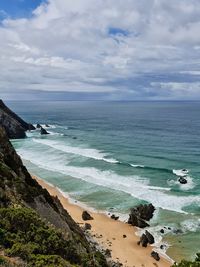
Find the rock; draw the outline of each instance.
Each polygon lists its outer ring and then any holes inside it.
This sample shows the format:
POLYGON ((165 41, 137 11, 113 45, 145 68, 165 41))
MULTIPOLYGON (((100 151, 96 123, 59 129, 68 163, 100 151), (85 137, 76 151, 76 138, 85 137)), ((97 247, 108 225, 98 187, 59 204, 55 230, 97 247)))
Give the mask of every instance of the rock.
POLYGON ((37 124, 36 127, 38 129, 42 128, 43 127, 39 124, 37 124))
POLYGON ((119 216, 115 216, 114 213, 112 216, 111 214, 111 219, 118 220, 119 218, 119 216))
POLYGON ((179 180, 180 184, 187 184, 187 179, 183 177, 179 177, 178 182, 179 180))
POLYGON ((160 257, 158 253, 154 251, 152 251, 151 254, 151 256, 157 261, 161 260, 160 259, 160 257))
POLYGON ((50 126, 47 124, 45 124, 45 127, 49 128, 50 126))
POLYGON ((124 238, 128 237, 124 234, 123 237, 124 238))
POLYGON ((164 234, 164 229, 162 229, 161 228, 160 233, 164 234))
POLYGON ((182 234, 184 232, 180 229, 174 229, 173 232, 175 234, 182 234))
POLYGON ((32 125, 28 123, 27 123, 23 120, 17 115, 13 112, 6 106, 2 100, 0 100, 0 126, 1 126, 5 129, 7 136, 11 139, 25 138, 26 136, 26 131, 35 129, 36 128, 32 125))
POLYGON ((149 244, 153 244, 155 241, 153 235, 146 230, 145 232, 146 238, 147 236, 148 242, 149 244))
POLYGON ((110 258, 111 256, 111 250, 110 249, 106 249, 105 252, 105 256, 110 258))
POLYGON ((91 224, 87 223, 85 223, 84 230, 91 230, 92 227, 91 224))
POLYGON ((151 204, 147 204, 145 205, 140 205, 136 207, 131 209, 131 213, 129 214, 129 218, 128 223, 134 225, 132 226, 136 226, 140 228, 144 228, 150 225, 145 221, 149 221, 153 216, 155 209, 155 207, 151 204))
POLYGON ((93 220, 93 218, 87 211, 83 211, 82 215, 82 219, 85 221, 89 220, 93 220))
POLYGON ((40 133, 41 135, 45 135, 49 134, 45 129, 41 127, 40 133))
POLYGON ((145 234, 141 234, 143 235, 140 237, 140 243, 143 247, 147 247, 148 243, 148 239, 146 235, 145 234))

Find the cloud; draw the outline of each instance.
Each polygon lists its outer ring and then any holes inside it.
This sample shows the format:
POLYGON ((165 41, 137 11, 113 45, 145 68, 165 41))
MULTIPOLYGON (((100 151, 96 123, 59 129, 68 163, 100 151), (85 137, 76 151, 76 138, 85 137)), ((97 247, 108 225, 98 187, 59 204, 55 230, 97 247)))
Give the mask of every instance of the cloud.
POLYGON ((106 99, 186 99, 200 98, 198 82, 200 78, 199 70, 200 64, 200 37, 199 33, 200 21, 200 0, 171 0, 167 1, 163 0, 109 0, 105 1, 101 0, 50 0, 44 2, 34 10, 31 17, 14 19, 6 18, 2 21, 0 29, 0 47, 1 51, 0 60, 1 71, 0 76, 0 93, 18 92, 26 90, 27 92, 38 91, 64 92, 77 93, 98 93, 102 93, 106 99))

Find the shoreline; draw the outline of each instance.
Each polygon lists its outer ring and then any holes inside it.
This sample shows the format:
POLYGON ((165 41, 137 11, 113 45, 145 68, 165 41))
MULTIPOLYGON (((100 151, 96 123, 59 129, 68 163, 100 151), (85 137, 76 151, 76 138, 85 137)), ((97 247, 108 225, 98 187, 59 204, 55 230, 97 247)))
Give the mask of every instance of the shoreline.
POLYGON ((111 250, 111 256, 112 260, 122 263, 124 267, 170 267, 173 263, 166 259, 160 254, 161 260, 156 262, 150 255, 152 251, 157 249, 153 246, 149 246, 146 248, 137 245, 138 237, 136 234, 138 228, 128 225, 128 224, 118 220, 116 221, 112 219, 104 213, 88 209, 90 214, 95 220, 83 221, 82 218, 82 212, 87 209, 81 206, 76 203, 72 203, 68 197, 64 195, 61 190, 52 185, 38 177, 32 174, 32 176, 35 180, 53 196, 57 196, 63 206, 68 212, 75 222, 82 226, 86 223, 90 224, 92 228, 89 232, 91 236, 103 249, 107 249, 111 250), (127 236, 124 239, 123 235, 127 236))

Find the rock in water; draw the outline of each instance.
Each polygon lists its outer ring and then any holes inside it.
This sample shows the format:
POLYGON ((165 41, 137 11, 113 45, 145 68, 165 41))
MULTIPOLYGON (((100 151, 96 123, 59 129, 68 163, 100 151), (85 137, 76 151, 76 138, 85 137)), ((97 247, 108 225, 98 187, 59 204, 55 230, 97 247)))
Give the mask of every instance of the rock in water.
POLYGON ((47 124, 45 124, 45 127, 49 128, 50 126, 47 124))
POLYGON ((34 126, 28 123, 27 123, 23 120, 17 115, 13 112, 6 106, 2 100, 0 100, 0 126, 1 126, 5 129, 8 136, 8 137, 12 139, 25 138, 26 136, 25 132, 28 130, 34 130, 35 128, 34 126))
POLYGON ((155 209, 155 207, 151 204, 145 205, 140 205, 136 207, 131 209, 131 213, 129 214, 129 218, 128 223, 134 225, 132 226, 136 226, 140 228, 144 228, 149 226, 149 224, 145 221, 149 221, 153 216, 155 209))
POLYGON ((41 127, 40 133, 42 134, 40 135, 45 135, 49 134, 45 129, 41 127))
POLYGON ((37 124, 36 127, 38 129, 42 128, 43 127, 39 124, 37 124))
POLYGON ((87 211, 83 211, 82 215, 82 219, 85 221, 89 220, 93 220, 93 218, 87 211))
POLYGON ((151 256, 157 261, 161 260, 160 259, 160 257, 158 253, 154 251, 152 251, 151 254, 151 256))
POLYGON ((146 230, 145 232, 146 238, 147 236, 148 242, 149 244, 153 244, 155 241, 155 240, 152 234, 150 233, 146 230))
POLYGON ((183 177, 179 177, 178 181, 182 184, 187 184, 187 179, 183 177))

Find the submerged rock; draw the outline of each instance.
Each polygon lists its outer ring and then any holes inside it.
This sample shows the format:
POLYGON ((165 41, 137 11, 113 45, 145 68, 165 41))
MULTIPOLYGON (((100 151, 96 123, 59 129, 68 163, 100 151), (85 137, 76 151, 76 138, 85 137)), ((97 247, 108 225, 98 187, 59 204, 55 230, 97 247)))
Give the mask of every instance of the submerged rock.
POLYGON ((87 211, 83 211, 82 215, 82 219, 85 221, 89 220, 93 220, 93 218, 87 211))
POLYGON ((49 128, 50 126, 47 124, 45 124, 45 127, 49 128))
POLYGON ((182 184, 187 184, 187 179, 183 177, 179 177, 178 181, 182 184))
POLYGON ((49 134, 45 129, 41 127, 40 133, 42 134, 40 135, 45 135, 49 134))
POLYGON ((154 251, 152 251, 151 254, 151 256, 157 261, 161 260, 160 259, 160 257, 158 253, 154 251))

